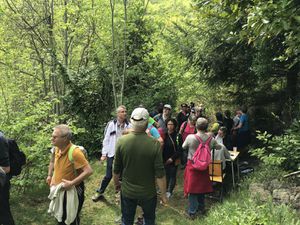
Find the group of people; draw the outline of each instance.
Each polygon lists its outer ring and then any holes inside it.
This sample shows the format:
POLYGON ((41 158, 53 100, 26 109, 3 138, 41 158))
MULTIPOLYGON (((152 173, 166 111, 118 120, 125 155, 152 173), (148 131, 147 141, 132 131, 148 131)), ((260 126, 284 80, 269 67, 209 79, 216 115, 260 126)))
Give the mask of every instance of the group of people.
POLYGON ((119 106, 117 110, 117 118, 109 122, 106 128, 102 151, 101 161, 107 160, 106 169, 106 173, 91 199, 95 202, 102 198, 107 187, 111 179, 114 178, 114 183, 117 191, 121 190, 122 224, 133 224, 136 208, 139 204, 143 210, 143 219, 146 224, 154 224, 155 217, 156 195, 156 184, 163 202, 165 202, 172 197, 176 182, 177 170, 180 163, 185 170, 184 193, 189 200, 188 209, 188 214, 192 219, 199 210, 204 213, 204 194, 213 191, 209 177, 208 170, 199 173, 192 170, 191 165, 192 158, 199 144, 198 136, 204 142, 209 141, 210 149, 216 150, 215 159, 222 160, 224 169, 226 158, 230 158, 230 154, 228 153, 229 143, 237 145, 234 141, 239 138, 240 129, 245 127, 249 130, 248 118, 242 110, 237 110, 238 120, 234 123, 227 110, 224 118, 221 113, 217 113, 217 129, 214 133, 215 123, 210 130, 208 120, 204 114, 204 109, 203 105, 193 108, 185 104, 181 104, 181 111, 177 114, 176 118, 171 117, 172 108, 170 104, 164 104, 162 108, 155 113, 149 114, 147 110, 142 106, 135 109, 132 113, 129 122, 126 118, 126 106, 119 106), (230 125, 228 121, 232 121, 231 128, 230 125))
MULTIPOLYGON (((248 118, 245 111, 238 110, 238 118, 231 119, 227 111, 224 118, 217 112, 216 116, 218 127, 214 123, 209 131, 209 123, 204 114, 204 106, 197 107, 181 104, 181 110, 175 118, 171 116, 172 108, 170 104, 164 104, 161 110, 150 114, 142 105, 133 110, 129 121, 127 117, 127 108, 122 105, 117 108, 115 119, 110 121, 106 126, 102 149, 101 161, 106 161, 106 173, 91 199, 96 202, 102 198, 109 183, 113 178, 115 190, 120 192, 122 220, 121 224, 128 225, 134 223, 137 205, 142 208, 142 220, 144 224, 149 225, 155 224, 155 213, 158 192, 163 204, 167 203, 168 199, 172 197, 176 183, 177 171, 179 164, 184 168, 184 193, 188 200, 188 214, 190 218, 194 218, 197 212, 204 212, 205 194, 212 191, 212 185, 209 177, 208 170, 195 172, 192 168, 192 158, 201 141, 209 143, 210 148, 221 154, 213 154, 223 160, 227 155, 228 143, 235 144, 242 136, 244 143, 249 129, 248 118)), ((51 157, 46 180, 50 187, 49 197, 51 201, 48 212, 53 214, 60 225, 65 224, 80 224, 79 214, 82 208, 84 200, 84 180, 91 175, 93 171, 87 160, 84 148, 71 143, 72 134, 71 130, 65 123, 54 127, 51 142, 54 147, 51 152, 51 157)), ((9 194, 9 180, 4 187, 0 186, 1 193, 0 210, 0 224, 9 225, 14 224, 9 208, 8 200, 9 194), (3 207, 6 211, 5 220, 3 207), (9 217, 11 222, 5 222, 9 217), (3 193, 7 193, 4 198, 3 193)), ((5 149, 5 141, 0 138, 0 168, 5 174, 9 172, 8 154, 5 149)))

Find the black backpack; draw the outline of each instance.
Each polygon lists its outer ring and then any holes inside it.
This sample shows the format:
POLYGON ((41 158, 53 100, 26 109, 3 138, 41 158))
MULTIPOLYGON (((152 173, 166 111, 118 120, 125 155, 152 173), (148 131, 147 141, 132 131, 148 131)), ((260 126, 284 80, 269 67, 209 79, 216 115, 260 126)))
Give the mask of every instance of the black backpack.
POLYGON ((9 153, 10 169, 10 173, 9 173, 11 177, 14 176, 16 176, 20 174, 22 170, 22 165, 23 167, 26 163, 26 156, 19 148, 15 140, 11 139, 7 139, 7 141, 9 149, 9 153))

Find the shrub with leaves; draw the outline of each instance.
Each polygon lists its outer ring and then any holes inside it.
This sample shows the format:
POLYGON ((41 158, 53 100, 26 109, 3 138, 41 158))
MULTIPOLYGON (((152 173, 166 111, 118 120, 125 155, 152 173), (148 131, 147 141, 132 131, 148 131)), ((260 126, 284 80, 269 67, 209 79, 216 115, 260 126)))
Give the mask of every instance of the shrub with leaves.
POLYGON ((278 166, 282 167, 286 170, 296 170, 300 169, 300 121, 298 120, 293 123, 290 128, 285 131, 283 135, 277 136, 273 136, 266 132, 257 131, 257 138, 263 143, 263 147, 251 150, 252 155, 256 156, 260 159, 266 164, 272 166, 278 166))

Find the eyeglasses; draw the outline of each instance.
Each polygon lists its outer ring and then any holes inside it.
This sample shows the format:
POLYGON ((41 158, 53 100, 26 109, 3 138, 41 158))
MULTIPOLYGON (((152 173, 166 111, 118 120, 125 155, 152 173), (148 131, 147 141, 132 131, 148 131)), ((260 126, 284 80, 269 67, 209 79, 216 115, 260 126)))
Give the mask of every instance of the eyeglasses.
POLYGON ((61 136, 50 136, 54 139, 61 138, 64 138, 68 135, 65 135, 61 136))
POLYGON ((169 123, 166 125, 175 125, 173 123, 169 123))

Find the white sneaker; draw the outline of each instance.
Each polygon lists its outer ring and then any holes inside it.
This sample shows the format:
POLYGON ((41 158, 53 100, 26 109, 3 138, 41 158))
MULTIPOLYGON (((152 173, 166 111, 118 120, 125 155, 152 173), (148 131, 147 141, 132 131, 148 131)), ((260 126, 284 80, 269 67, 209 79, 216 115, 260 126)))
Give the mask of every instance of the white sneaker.
POLYGON ((103 194, 98 192, 97 192, 92 196, 92 200, 95 202, 96 202, 101 198, 103 198, 103 194))
POLYGON ((122 217, 120 216, 115 218, 115 223, 118 224, 122 224, 122 217))
POLYGON ((169 199, 171 197, 171 193, 170 192, 166 192, 166 197, 169 199))

